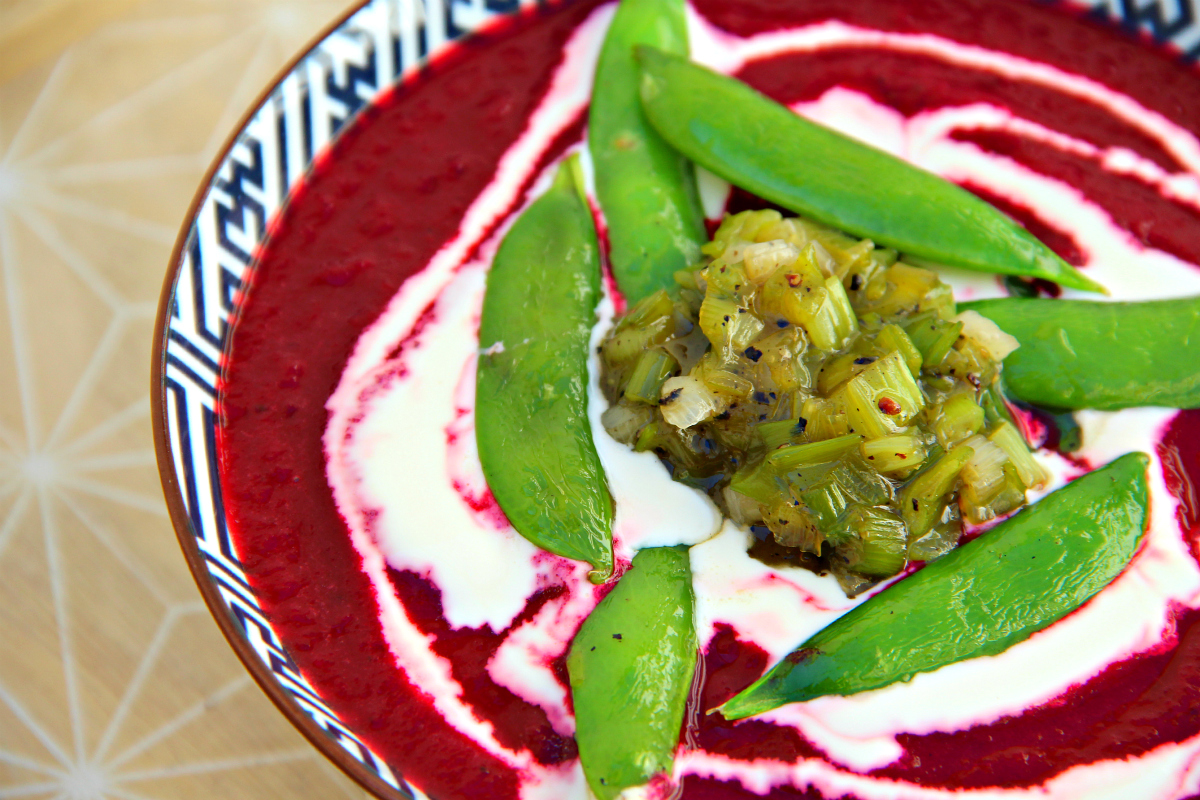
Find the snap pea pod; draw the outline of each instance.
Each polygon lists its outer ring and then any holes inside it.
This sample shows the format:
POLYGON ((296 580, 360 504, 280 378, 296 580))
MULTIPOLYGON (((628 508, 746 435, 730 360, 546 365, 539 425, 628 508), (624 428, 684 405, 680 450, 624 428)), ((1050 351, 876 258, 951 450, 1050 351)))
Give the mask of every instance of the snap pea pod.
MULTIPOLYGON (((696 661, 691 580, 686 549, 656 548, 639 551, 630 570, 584 624, 575 640, 568 661, 581 761, 593 795, 604 800, 670 769, 696 661)), ((675 286, 674 273, 698 262, 707 238, 691 165, 648 124, 638 100, 639 73, 632 46, 647 43, 685 55, 688 50, 683 0, 622 0, 610 26, 598 60, 589 114, 589 148, 595 170, 596 195, 608 226, 611 267, 618 286, 630 303, 675 286)))
POLYGON ((599 249, 591 214, 580 193, 576 159, 562 165, 551 188, 525 210, 502 241, 488 276, 479 334, 480 347, 476 391, 476 439, 487 484, 515 529, 539 547, 565 557, 590 562, 596 583, 607 579, 613 568, 611 533, 613 506, 587 417, 588 351, 599 293, 600 268, 599 249))
POLYGON ((1200 297, 1158 301, 1113 303, 1049 299, 1007 298, 964 303, 959 308, 976 310, 1018 340, 1021 345, 1005 359, 1003 375, 1008 392, 1029 403, 1053 409, 1089 408, 1111 410, 1147 405, 1186 408, 1200 407, 1200 297))
POLYGON ((572 642, 567 662, 576 721, 576 739, 585 776, 595 797, 610 800, 627 788, 645 783, 658 773, 670 771, 696 664, 697 638, 694 630, 692 577, 687 549, 662 547, 638 551, 629 570, 585 621, 572 642))
POLYGON ((641 99, 648 118, 664 139, 697 164, 771 202, 914 257, 971 270, 1043 278, 1073 288, 1102 292, 1103 288, 1074 269, 1014 221, 964 189, 886 153, 808 121, 740 82, 704 69, 681 57, 644 46, 636 49, 642 70, 641 99))
POLYGON ((639 71, 633 53, 634 45, 647 44, 684 55, 689 52, 683 0, 621 0, 599 55, 589 114, 589 148, 595 168, 596 195, 608 225, 611 265, 618 285, 631 304, 661 288, 674 288, 673 273, 701 260, 700 248, 707 238, 691 165, 648 124, 638 101, 639 71))
POLYGON ((814 635, 753 684, 719 709, 727 719, 740 719, 784 705, 826 695, 847 695, 881 687, 968 658, 997 654, 1065 616, 1101 590, 1121 572, 1138 548, 1147 523, 1147 455, 1133 452, 1063 487, 975 540, 955 550, 871 598, 814 635))

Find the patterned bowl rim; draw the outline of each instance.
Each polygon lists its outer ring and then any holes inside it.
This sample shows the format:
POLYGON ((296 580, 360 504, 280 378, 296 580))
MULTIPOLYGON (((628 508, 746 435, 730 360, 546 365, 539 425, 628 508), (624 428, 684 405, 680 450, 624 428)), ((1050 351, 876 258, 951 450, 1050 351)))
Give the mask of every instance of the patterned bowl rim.
MULTIPOLYGON (((255 215, 255 208, 246 205, 241 181, 257 168, 260 190, 263 183, 261 154, 249 167, 233 155, 259 115, 267 111, 289 79, 296 78, 303 94, 306 144, 301 165, 282 176, 277 204, 269 214, 258 202, 258 245, 266 238, 270 221, 285 205, 287 196, 345 124, 382 94, 421 68, 434 55, 495 17, 556 0, 358 0, 320 31, 271 80, 234 127, 207 170, 189 206, 170 256, 159 303, 153 338, 151 389, 153 433, 160 478, 173 528, 204 602, 235 653, 266 695, 311 744, 366 790, 383 799, 425 797, 404 781, 337 719, 299 672, 262 613, 229 543, 218 486, 209 483, 218 552, 203 547, 207 542, 193 486, 191 511, 175 460, 190 458, 192 444, 186 418, 173 425, 169 394, 183 391, 170 377, 173 363, 214 399, 230 314, 218 314, 219 335, 203 327, 209 314, 202 308, 204 286, 192 286, 202 329, 211 346, 206 353, 172 329, 171 319, 179 316, 179 286, 189 265, 200 275, 198 231, 201 213, 217 191, 233 190, 233 208, 217 207, 240 226, 247 211, 255 215), (347 86, 337 87, 351 95, 344 118, 332 121, 322 143, 315 145, 304 66, 323 56, 347 73, 347 86), (361 15, 371 10, 386 15, 393 73, 379 81, 378 40, 365 44, 368 66, 356 66, 352 56, 321 51, 323 46, 361 15), (185 352, 208 367, 209 382, 173 357, 185 352), (374 93, 365 98, 358 95, 359 81, 373 64, 375 68, 374 93), (416 48, 417 58, 403 59, 402 50, 416 48), (222 168, 229 168, 233 179, 222 181, 222 168), (455 17, 456 11, 467 14, 465 23, 455 17), (174 432, 183 448, 172 445, 174 432)), ((1178 0, 1176 20, 1168 20, 1157 0, 1138 8, 1124 0, 1049 0, 1064 12, 1101 21, 1185 63, 1200 61, 1200 0, 1178 0)), ((209 481, 215 480, 215 409, 210 401, 203 421, 209 481)), ((233 286, 222 283, 215 298, 229 307, 245 273, 253 267, 254 257, 242 250, 233 286)), ((283 145, 283 111, 279 111, 279 137, 283 145)), ((287 153, 281 154, 282 168, 287 173, 287 153)), ((184 477, 194 483, 195 472, 184 477)))

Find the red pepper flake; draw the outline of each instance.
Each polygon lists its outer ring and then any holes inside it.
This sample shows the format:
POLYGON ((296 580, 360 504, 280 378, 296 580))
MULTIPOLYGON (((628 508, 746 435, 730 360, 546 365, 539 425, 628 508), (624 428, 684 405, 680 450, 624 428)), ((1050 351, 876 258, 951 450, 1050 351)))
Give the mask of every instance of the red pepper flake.
POLYGON ((799 274, 788 273, 785 276, 787 282, 790 287, 795 288, 800 286, 802 282, 802 278, 799 274))
POLYGON ((878 402, 878 408, 884 413, 890 415, 900 414, 901 408, 896 401, 888 397, 882 397, 878 402))

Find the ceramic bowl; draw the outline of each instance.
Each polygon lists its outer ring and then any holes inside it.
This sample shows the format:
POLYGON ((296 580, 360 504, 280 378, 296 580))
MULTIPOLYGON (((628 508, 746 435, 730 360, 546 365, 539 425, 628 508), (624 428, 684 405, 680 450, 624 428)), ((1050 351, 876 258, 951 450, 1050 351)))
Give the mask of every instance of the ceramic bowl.
MULTIPOLYGON (((358 113, 397 80, 421 67, 430 57, 495 16, 518 12, 517 0, 370 0, 334 23, 282 72, 240 123, 209 170, 186 216, 169 264, 155 333, 152 389, 155 436, 162 481, 175 530, 205 601, 229 642, 263 690, 312 743, 367 790, 383 798, 422 797, 339 720, 298 669, 264 614, 240 564, 228 531, 218 477, 216 393, 236 299, 271 224, 312 163, 358 113)), ((1114 0, 1089 0, 1074 6, 1175 51, 1184 61, 1200 59, 1200 0, 1158 0, 1136 3, 1114 0)))

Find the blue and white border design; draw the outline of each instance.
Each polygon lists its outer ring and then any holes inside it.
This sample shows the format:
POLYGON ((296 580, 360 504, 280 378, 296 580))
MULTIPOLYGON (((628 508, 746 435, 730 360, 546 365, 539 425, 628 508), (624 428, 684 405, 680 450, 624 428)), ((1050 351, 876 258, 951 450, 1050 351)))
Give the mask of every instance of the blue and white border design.
MULTIPOLYGON (((426 56, 498 14, 512 13, 529 0, 370 0, 298 61, 246 124, 219 166, 192 222, 179 264, 170 305, 163 382, 167 435, 175 474, 199 550, 206 561, 209 576, 235 622, 265 666, 300 707, 354 758, 402 794, 421 796, 399 778, 338 720, 295 666, 262 613, 229 539, 217 474, 215 390, 230 315, 253 254, 290 191, 343 125, 358 111, 399 78, 418 67, 426 56)), ((1128 30, 1147 33, 1159 42, 1173 47, 1185 61, 1200 61, 1200 0, 1069 0, 1128 30)))

